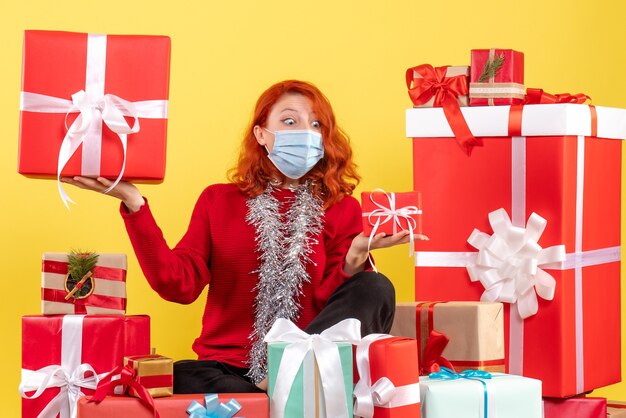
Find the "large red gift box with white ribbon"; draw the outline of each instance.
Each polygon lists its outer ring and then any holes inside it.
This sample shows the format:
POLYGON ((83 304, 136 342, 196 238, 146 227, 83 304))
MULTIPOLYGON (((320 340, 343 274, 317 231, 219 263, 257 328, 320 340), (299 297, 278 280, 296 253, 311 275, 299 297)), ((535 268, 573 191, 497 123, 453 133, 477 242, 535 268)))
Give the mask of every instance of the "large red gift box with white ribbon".
POLYGON ((92 275, 88 280, 90 291, 84 296, 77 296, 78 292, 72 295, 73 287, 68 286, 68 253, 54 253, 43 253, 42 262, 42 311, 43 315, 62 314, 112 314, 123 315, 126 311, 126 284, 127 258, 125 254, 98 254, 98 262, 92 271, 92 275))
POLYGON ((92 395, 99 379, 118 366, 123 366, 124 356, 150 354, 150 319, 147 315, 133 316, 111 315, 56 315, 54 316, 23 316, 22 321, 22 380, 20 386, 20 392, 24 398, 22 402, 22 418, 69 418, 75 415, 76 404, 81 394, 92 395))
POLYGON ((620 381, 620 211, 622 139, 626 139, 626 110, 573 104, 550 104, 519 107, 504 106, 463 108, 463 113, 473 134, 483 140, 483 147, 475 147, 471 157, 460 152, 441 109, 407 109, 407 136, 413 138, 414 160, 414 187, 429 198, 425 209, 431 214, 429 240, 421 243, 415 258, 415 300, 481 300, 507 302, 505 314, 505 345, 508 372, 543 380, 543 396, 566 397, 620 381))
POLYGON ((167 112, 169 82, 170 38, 165 36, 107 35, 55 31, 26 30, 24 37, 18 171, 26 176, 54 178, 59 174, 66 176, 101 176, 114 180, 122 172, 122 179, 158 181, 163 179, 165 171, 167 112))

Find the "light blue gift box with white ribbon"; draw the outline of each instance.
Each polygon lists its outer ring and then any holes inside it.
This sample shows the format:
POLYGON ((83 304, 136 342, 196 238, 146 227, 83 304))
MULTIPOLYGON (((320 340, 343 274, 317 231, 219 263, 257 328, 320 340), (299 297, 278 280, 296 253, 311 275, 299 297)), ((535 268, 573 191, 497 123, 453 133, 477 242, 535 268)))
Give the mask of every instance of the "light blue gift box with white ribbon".
POLYGON ((318 335, 309 335, 298 329, 289 331, 281 330, 281 337, 275 337, 280 333, 270 331, 266 339, 268 343, 268 377, 271 418, 353 418, 353 345, 360 337, 360 323, 354 319, 345 321, 356 321, 356 324, 348 324, 343 321, 318 335), (337 333, 337 329, 346 329, 347 324, 357 335, 338 337, 342 332, 337 333), (271 342, 282 338, 286 335, 298 334, 297 338, 287 342, 271 342), (342 340, 347 342, 339 342, 335 340, 342 340))
MULTIPOLYGON (((463 373, 454 377, 437 378, 422 376, 419 381, 421 400, 421 408, 422 418, 543 418, 542 409, 541 381, 520 376, 497 373, 485 373, 490 378, 482 378, 470 371, 462 378, 463 373)), ((429 376, 438 375, 434 373, 429 376)))

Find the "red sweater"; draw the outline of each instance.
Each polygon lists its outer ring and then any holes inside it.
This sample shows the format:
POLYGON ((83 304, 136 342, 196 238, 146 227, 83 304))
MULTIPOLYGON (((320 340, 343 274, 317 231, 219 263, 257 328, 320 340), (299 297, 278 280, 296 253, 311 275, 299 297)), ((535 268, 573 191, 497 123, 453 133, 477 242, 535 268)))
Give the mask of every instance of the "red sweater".
MULTIPOLYGON (((245 367, 250 343, 248 337, 253 328, 255 289, 259 276, 252 272, 259 267, 254 228, 246 222, 247 199, 234 184, 217 184, 208 187, 202 192, 193 211, 187 232, 174 248, 170 249, 153 217, 147 203, 137 212, 129 214, 123 204, 120 210, 138 261, 151 287, 166 300, 186 304, 195 301, 206 285, 210 286, 202 321, 202 332, 192 346, 200 359, 217 360, 240 367, 245 367)), ((360 204, 355 198, 349 196, 327 209, 323 217, 323 229, 314 246, 307 268, 311 281, 303 284, 303 294, 300 301, 302 308, 297 325, 304 329, 319 312, 335 289, 349 277, 343 271, 344 260, 353 238, 362 231, 360 204)), ((274 194, 282 204, 295 194, 287 189, 279 189, 274 194)))

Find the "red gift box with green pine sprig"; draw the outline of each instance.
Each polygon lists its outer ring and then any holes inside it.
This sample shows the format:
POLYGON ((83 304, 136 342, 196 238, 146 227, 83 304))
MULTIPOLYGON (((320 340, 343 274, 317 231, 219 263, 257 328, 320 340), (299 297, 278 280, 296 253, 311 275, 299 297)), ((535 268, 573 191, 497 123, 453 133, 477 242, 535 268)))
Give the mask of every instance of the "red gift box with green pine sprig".
MULTIPOLYGON (((441 109, 407 109, 407 136, 412 138, 414 153, 414 187, 430 197, 426 208, 429 214, 429 240, 422 243, 415 259, 415 300, 480 300, 486 288, 481 281, 471 281, 467 268, 479 262, 477 249, 467 242, 474 229, 493 234, 488 215, 500 208, 511 217, 514 237, 527 231, 536 222, 526 223, 534 212, 545 221, 542 233, 530 247, 544 249, 564 245, 566 260, 545 266, 536 258, 534 282, 540 268, 554 279, 552 300, 536 299, 536 313, 522 320, 518 308, 533 308, 533 288, 521 287, 524 296, 516 306, 505 305, 505 344, 508 372, 543 380, 543 396, 560 397, 570 396, 620 381, 620 267, 621 139, 626 138, 626 110, 573 104, 551 104, 547 105, 529 105, 516 109, 506 106, 462 108, 464 116, 474 135, 485 143, 469 157, 458 150, 441 109)), ((533 260, 526 260, 526 267, 533 269, 533 260)), ((512 302, 511 294, 506 296, 501 302, 512 302)))
POLYGON ((469 91, 470 106, 500 105, 521 104, 524 98, 524 53, 509 49, 493 49, 475 49, 471 51, 471 63, 469 91))

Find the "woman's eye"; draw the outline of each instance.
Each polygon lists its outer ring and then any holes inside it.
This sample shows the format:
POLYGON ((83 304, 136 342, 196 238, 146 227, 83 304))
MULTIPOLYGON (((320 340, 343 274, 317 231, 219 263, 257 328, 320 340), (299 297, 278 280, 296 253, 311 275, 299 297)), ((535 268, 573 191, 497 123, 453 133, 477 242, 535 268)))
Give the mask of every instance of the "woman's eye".
POLYGON ((284 124, 285 122, 285 124, 290 126, 295 124, 296 123, 294 119, 292 118, 287 118, 282 121, 284 124))
POLYGON ((321 123, 318 121, 314 121, 311 123, 312 127, 317 129, 321 128, 321 123))

